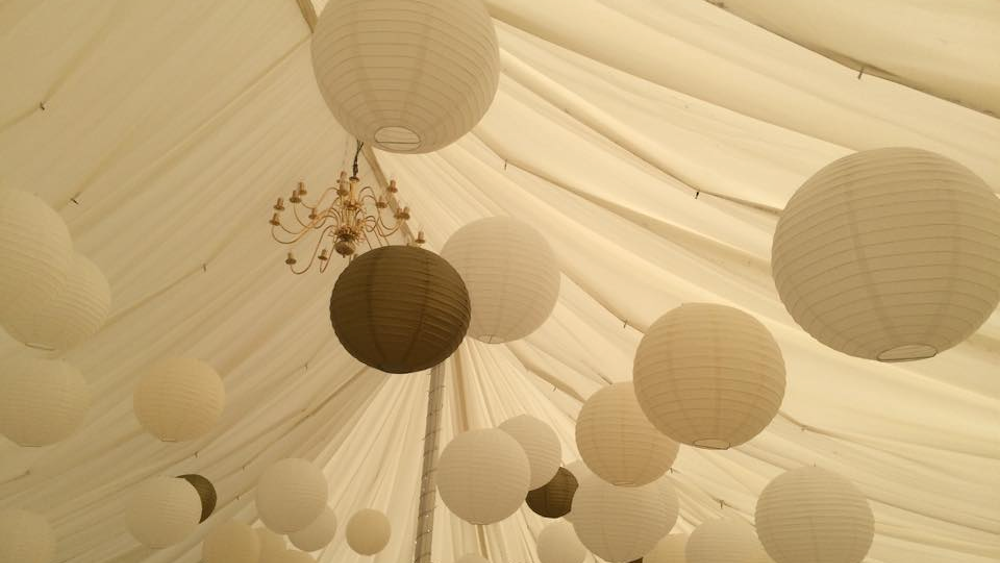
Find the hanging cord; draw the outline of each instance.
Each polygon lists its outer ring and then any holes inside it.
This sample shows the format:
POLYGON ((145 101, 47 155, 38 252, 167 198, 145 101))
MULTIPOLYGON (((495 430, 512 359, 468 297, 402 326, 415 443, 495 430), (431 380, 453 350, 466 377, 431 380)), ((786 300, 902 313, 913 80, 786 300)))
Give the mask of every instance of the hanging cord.
POLYGON ((358 162, 359 160, 359 155, 361 154, 364 144, 362 141, 358 140, 357 143, 357 147, 353 162, 352 169, 352 178, 358 178, 359 168, 358 162))

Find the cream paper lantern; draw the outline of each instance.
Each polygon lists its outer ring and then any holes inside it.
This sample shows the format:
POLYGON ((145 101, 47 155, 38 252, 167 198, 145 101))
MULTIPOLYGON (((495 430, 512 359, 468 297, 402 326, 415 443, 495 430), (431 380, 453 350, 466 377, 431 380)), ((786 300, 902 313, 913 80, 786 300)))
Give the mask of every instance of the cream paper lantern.
POLYGON ((289 458, 277 461, 265 470, 259 479, 256 490, 256 505, 260 519, 267 527, 276 532, 284 534, 303 530, 316 520, 327 509, 328 491, 328 484, 321 470, 307 460, 295 458, 289 458))
POLYGON ((289 538, 294 546, 303 551, 310 552, 319 550, 330 544, 336 533, 338 526, 338 521, 334 512, 327 506, 317 519, 303 529, 289 534, 289 538))
POLYGON ((424 153, 436 151, 458 140, 477 124, 491 105, 499 84, 499 49, 492 20, 481 0, 331 0, 320 16, 312 40, 312 61, 319 89, 336 119, 353 136, 382 150, 401 153, 424 153))
POLYGON ((642 557, 656 546, 658 541, 669 532, 677 520, 679 508, 676 496, 669 503, 658 483, 632 487, 617 487, 599 479, 587 479, 580 485, 573 502, 573 525, 579 539, 592 553, 609 562, 629 562, 642 557))
POLYGON ((686 563, 685 551, 688 537, 686 534, 671 534, 662 538, 652 550, 643 557, 643 563, 686 563))
POLYGON ((679 445, 659 431, 651 424, 639 406, 632 382, 621 382, 601 389, 593 394, 584 404, 577 417, 576 430, 576 441, 579 452, 589 469, 609 483, 620 486, 636 486, 648 484, 660 478, 672 465, 678 453, 679 445))
POLYGON ((220 377, 212 367, 199 360, 187 358, 171 358, 158 361, 147 368, 135 389, 133 396, 134 411, 138 420, 148 432, 165 442, 178 442, 196 439, 208 433, 221 416, 225 402, 225 389, 220 377))
POLYGON ((38 447, 54 444, 69 437, 81 426, 86 416, 90 400, 90 394, 87 382, 76 368, 63 360, 51 360, 22 356, 6 359, 0 366, 0 433, 21 446, 38 447))
POLYGON ((489 560, 482 556, 476 553, 468 553, 458 558, 454 563, 489 563, 489 560))
POLYGON ((874 538, 874 520, 872 511, 866 498, 852 482, 830 471, 816 467, 805 467, 789 471, 772 480, 763 490, 756 505, 755 518, 759 539, 775 563, 861 563, 868 552, 874 538))
POLYGON ((274 563, 286 550, 286 543, 283 537, 276 534, 266 528, 256 528, 255 531, 259 540, 260 551, 258 563, 274 563))
POLYGON ((528 458, 531 474, 529 489, 534 490, 545 485, 554 477, 560 466, 561 460, 561 444, 557 435, 549 425, 538 419, 528 415, 521 415, 507 420, 499 425, 499 429, 507 433, 517 441, 523 448, 528 458))
MULTIPOLYGON (((566 469, 572 473, 577 480, 578 486, 577 491, 579 491, 579 487, 583 485, 585 480, 590 479, 601 479, 589 469, 584 461, 581 459, 573 462, 567 465, 566 469)), ((563 515, 563 519, 571 523, 574 520, 572 508, 569 514, 563 515)))
POLYGON ((906 361, 931 357, 967 339, 988 319, 1000 301, 1000 201, 989 187, 966 167, 941 155, 915 148, 886 148, 857 152, 829 164, 804 183, 789 201, 777 222, 772 251, 772 272, 780 298, 798 325, 823 344, 848 355, 884 361, 906 361))
POLYGON ((785 391, 785 368, 780 349, 769 331, 755 318, 735 308, 716 304, 688 303, 672 310, 653 323, 640 342, 635 357, 633 371, 635 391, 639 404, 649 421, 662 432, 677 442, 709 449, 725 449, 745 443, 762 431, 778 412, 785 391))
POLYGON ((559 296, 561 276, 555 254, 544 236, 529 224, 509 217, 490 217, 465 225, 451 236, 440 254, 453 265, 465 282, 469 292, 472 308, 472 319, 467 335, 487 343, 502 343, 522 339, 538 329, 551 315, 559 296))
POLYGON ((685 550, 686 563, 768 563, 767 555, 757 538, 752 527, 744 522, 730 519, 706 521, 696 527, 688 539, 685 550))
POLYGON ((482 429, 469 431, 458 435, 447 445, 440 457, 436 478, 439 493, 444 504, 458 517, 473 524, 489 524, 501 521, 511 515, 520 507, 528 493, 531 475, 529 460, 524 450, 517 441, 504 431, 497 429, 482 429))
POLYGON ((587 555, 587 550, 577 536, 571 523, 557 521, 545 527, 540 533, 536 542, 537 555, 540 563, 582 563, 587 555))
POLYGON ((254 530, 249 526, 243 523, 235 521, 228 521, 216 527, 206 535, 202 545, 202 555, 203 563, 253 563, 259 561, 260 551, 260 541, 254 530))
POLYGON ((42 516, 31 512, 20 510, 1 510, 0 515, 0 563, 50 563, 54 560, 56 541, 52 530, 47 520, 42 516))
POLYGON ((127 501, 125 518, 129 532, 137 540, 145 546, 156 549, 168 547, 182 541, 195 531, 199 523, 202 508, 200 499, 195 489, 183 479, 168 477, 153 477, 137 486, 131 493, 127 501))
MULTIPOLYGON (((285 550, 277 555, 273 563, 316 563, 316 560, 310 554, 295 550, 285 550)), ((260 563, 272 563, 271 561, 263 561, 260 563)))
POLYGON ((385 514, 377 510, 371 509, 363 509, 356 512, 347 523, 345 534, 349 547, 358 554, 365 555, 374 555, 382 551, 387 545, 391 536, 391 525, 385 514))

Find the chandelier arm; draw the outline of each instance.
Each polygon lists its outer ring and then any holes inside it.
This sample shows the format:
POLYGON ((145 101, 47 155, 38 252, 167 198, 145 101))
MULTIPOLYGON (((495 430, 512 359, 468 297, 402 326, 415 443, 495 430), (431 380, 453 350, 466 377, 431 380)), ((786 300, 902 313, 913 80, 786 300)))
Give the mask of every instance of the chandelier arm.
POLYGON ((288 229, 283 223, 278 225, 272 225, 272 237, 281 244, 294 244, 302 240, 309 231, 304 229, 302 229, 295 231, 288 229), (276 231, 280 228, 286 235, 291 235, 291 239, 282 239, 276 231))

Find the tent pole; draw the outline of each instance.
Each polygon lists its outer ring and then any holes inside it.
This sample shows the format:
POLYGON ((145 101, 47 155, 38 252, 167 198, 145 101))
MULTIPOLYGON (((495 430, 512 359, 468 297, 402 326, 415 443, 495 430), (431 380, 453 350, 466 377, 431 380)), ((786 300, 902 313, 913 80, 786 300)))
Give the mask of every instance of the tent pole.
POLYGON ((431 369, 429 381, 426 424, 424 443, 422 473, 414 556, 415 563, 431 563, 434 517, 436 498, 435 473, 438 454, 444 395, 444 365, 440 364, 431 369))

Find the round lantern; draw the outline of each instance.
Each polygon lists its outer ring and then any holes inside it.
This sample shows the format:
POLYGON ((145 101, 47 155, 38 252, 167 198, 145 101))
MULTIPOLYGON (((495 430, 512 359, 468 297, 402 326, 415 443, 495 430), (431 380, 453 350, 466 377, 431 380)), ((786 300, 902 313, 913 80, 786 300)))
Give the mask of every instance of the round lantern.
POLYGON ((32 347, 54 350, 67 350, 91 337, 101 328, 107 318, 111 302, 111 291, 107 280, 99 268, 84 256, 76 254, 63 284, 50 298, 17 315, 13 314, 4 319, 3 326, 12 337, 32 347))
POLYGON ((0 432, 21 446, 38 447, 54 444, 70 436, 81 426, 89 406, 90 396, 87 382, 76 368, 61 360, 50 360, 19 356, 4 361, 0 369, 0 432))
POLYGON ((303 529, 289 534, 289 538, 294 546, 303 551, 310 552, 319 550, 330 544, 336 534, 338 523, 336 516, 330 508, 326 507, 317 519, 303 529))
POLYGON ((641 557, 648 553, 673 526, 678 516, 679 508, 676 495, 669 504, 656 483, 633 487, 617 487, 598 479, 587 479, 580 485, 573 502, 573 524, 580 541, 592 552, 603 559, 613 562, 627 562, 641 557))
POLYGON ((335 118, 351 135, 382 150, 400 153, 424 153, 436 151, 454 142, 473 129, 491 105, 499 84, 499 49, 492 20, 481 0, 445 0, 406 2, 391 0, 332 0, 321 14, 312 39, 312 62, 319 88, 335 118))
POLYGON ((576 441, 581 456, 591 470, 605 481, 620 486, 635 486, 650 483, 661 477, 673 463, 679 450, 678 444, 656 429, 649 421, 639 406, 632 382, 622 382, 606 387, 593 394, 584 404, 577 418, 576 431, 576 441))
POLYGON ((256 528, 255 531, 259 540, 260 550, 259 563, 272 563, 278 559, 286 550, 285 540, 280 536, 271 531, 266 528, 256 528))
POLYGON ((199 360, 186 358, 172 358, 159 361, 148 367, 135 389, 133 397, 135 415, 144 428, 150 433, 165 442, 176 442, 196 439, 208 433, 222 414, 225 401, 225 389, 220 377, 211 366, 199 360))
POLYGON ((538 515, 548 518, 561 518, 570 512, 574 495, 578 487, 578 482, 576 478, 568 469, 559 468, 555 476, 547 483, 541 487, 528 492, 526 502, 530 509, 538 515))
POLYGON ((685 534, 671 534, 662 538, 652 550, 643 557, 644 563, 686 563, 685 552, 688 536, 685 534))
POLYGON ((772 271, 779 296, 796 322, 808 333, 827 346, 852 356, 885 361, 903 361, 927 358, 955 346, 975 332, 995 310, 1000 299, 1000 201, 982 179, 957 162, 932 152, 910 148, 885 148, 854 153, 829 164, 804 183, 787 204, 777 223, 772 250, 772 271))
POLYGON ((315 465, 303 459, 290 458, 277 461, 264 471, 258 482, 256 490, 256 505, 260 519, 267 527, 276 532, 284 534, 301 530, 313 523, 327 508, 328 492, 328 484, 322 472, 315 465))
POLYGON ((362 509, 355 513, 348 522, 345 533, 349 547, 358 554, 365 555, 373 555, 382 551, 388 543, 391 536, 391 525, 387 517, 382 512, 372 509, 362 509))
POLYGON ((126 504, 126 521, 130 534, 145 546, 156 549, 163 548, 176 544, 190 535, 197 528, 201 512, 201 502, 195 489, 182 479, 167 477, 154 477, 138 485, 131 494, 126 504))
POLYGON ((493 217, 476 221, 462 227, 451 236, 440 254, 453 265, 465 282, 469 292, 472 308, 469 336, 488 343, 502 343, 524 338, 541 326, 552 313, 559 295, 561 275, 556 258, 547 240, 532 225, 507 217, 493 217))
POLYGON ((200 499, 202 508, 199 522, 204 522, 213 512, 216 506, 217 500, 217 494, 214 486, 208 479, 203 476, 195 474, 180 475, 179 478, 183 479, 189 483, 196 491, 200 499))
POLYGON ((288 563, 316 563, 315 558, 308 554, 301 551, 293 550, 285 550, 276 556, 274 560, 262 561, 262 563, 288 563))
POLYGON ((0 189, 0 264, 4 265, 0 273, 0 323, 5 323, 9 320, 28 317, 60 290, 65 282, 73 261, 73 244, 67 227, 61 216, 38 197, 21 191, 0 189))
POLYGON ((470 316, 469 296, 462 279, 449 263, 432 252, 413 246, 386 246, 365 253, 351 262, 339 276, 332 293, 330 311, 333 327, 340 342, 351 355, 367 365, 388 373, 411 373, 431 368, 448 358, 459 346, 468 328, 470 316))
POLYGON ((709 449, 725 449, 745 443, 764 429, 778 412, 785 390, 785 369, 780 349, 768 330, 752 316, 728 306, 702 303, 689 303, 672 310, 653 323, 642 339, 636 352, 633 371, 636 397, 648 420, 663 433, 681 443, 709 449))
MULTIPOLYGON (((599 479, 586 465, 584 461, 582 460, 577 460, 567 465, 566 469, 573 474, 577 481, 578 487, 583 485, 586 479, 599 479)), ((563 516, 564 520, 572 522, 573 518, 572 507, 571 503, 571 511, 563 516)))
POLYGON ((560 467, 561 457, 561 444, 558 437, 550 426, 538 419, 527 415, 522 415, 507 420, 499 425, 499 429, 507 433, 521 445, 527 455, 531 472, 529 487, 532 490, 543 486, 553 478, 560 467))
POLYGON ((545 527, 540 533, 536 542, 537 555, 540 563, 582 563, 586 557, 588 551, 578 538, 571 523, 565 522, 555 522, 545 527))
POLYGON ((468 553, 458 558, 455 563, 489 563, 489 560, 482 556, 476 553, 468 553))
POLYGON ((52 530, 45 518, 37 514, 21 510, 1 510, 0 515, 0 563, 51 563, 54 558, 56 541, 52 530))
POLYGON ((445 505, 458 517, 473 524, 491 524, 507 518, 519 508, 529 491, 530 469, 528 458, 519 443, 504 431, 497 429, 470 430, 457 436, 449 443, 440 456, 436 478, 440 496, 445 505))
POLYGON ((202 557, 204 563, 242 563, 258 561, 260 553, 260 541, 254 530, 249 526, 243 523, 235 521, 229 521, 216 527, 205 537, 202 547, 202 557))
POLYGON ((766 555, 751 526, 741 521, 727 519, 706 521, 696 527, 688 539, 685 551, 686 563, 766 563, 766 555))
POLYGON ((874 523, 873 514, 866 498, 852 482, 832 472, 816 467, 805 467, 789 471, 777 477, 765 487, 757 502, 755 518, 759 539, 775 563, 861 563, 868 552, 874 537, 874 523))

